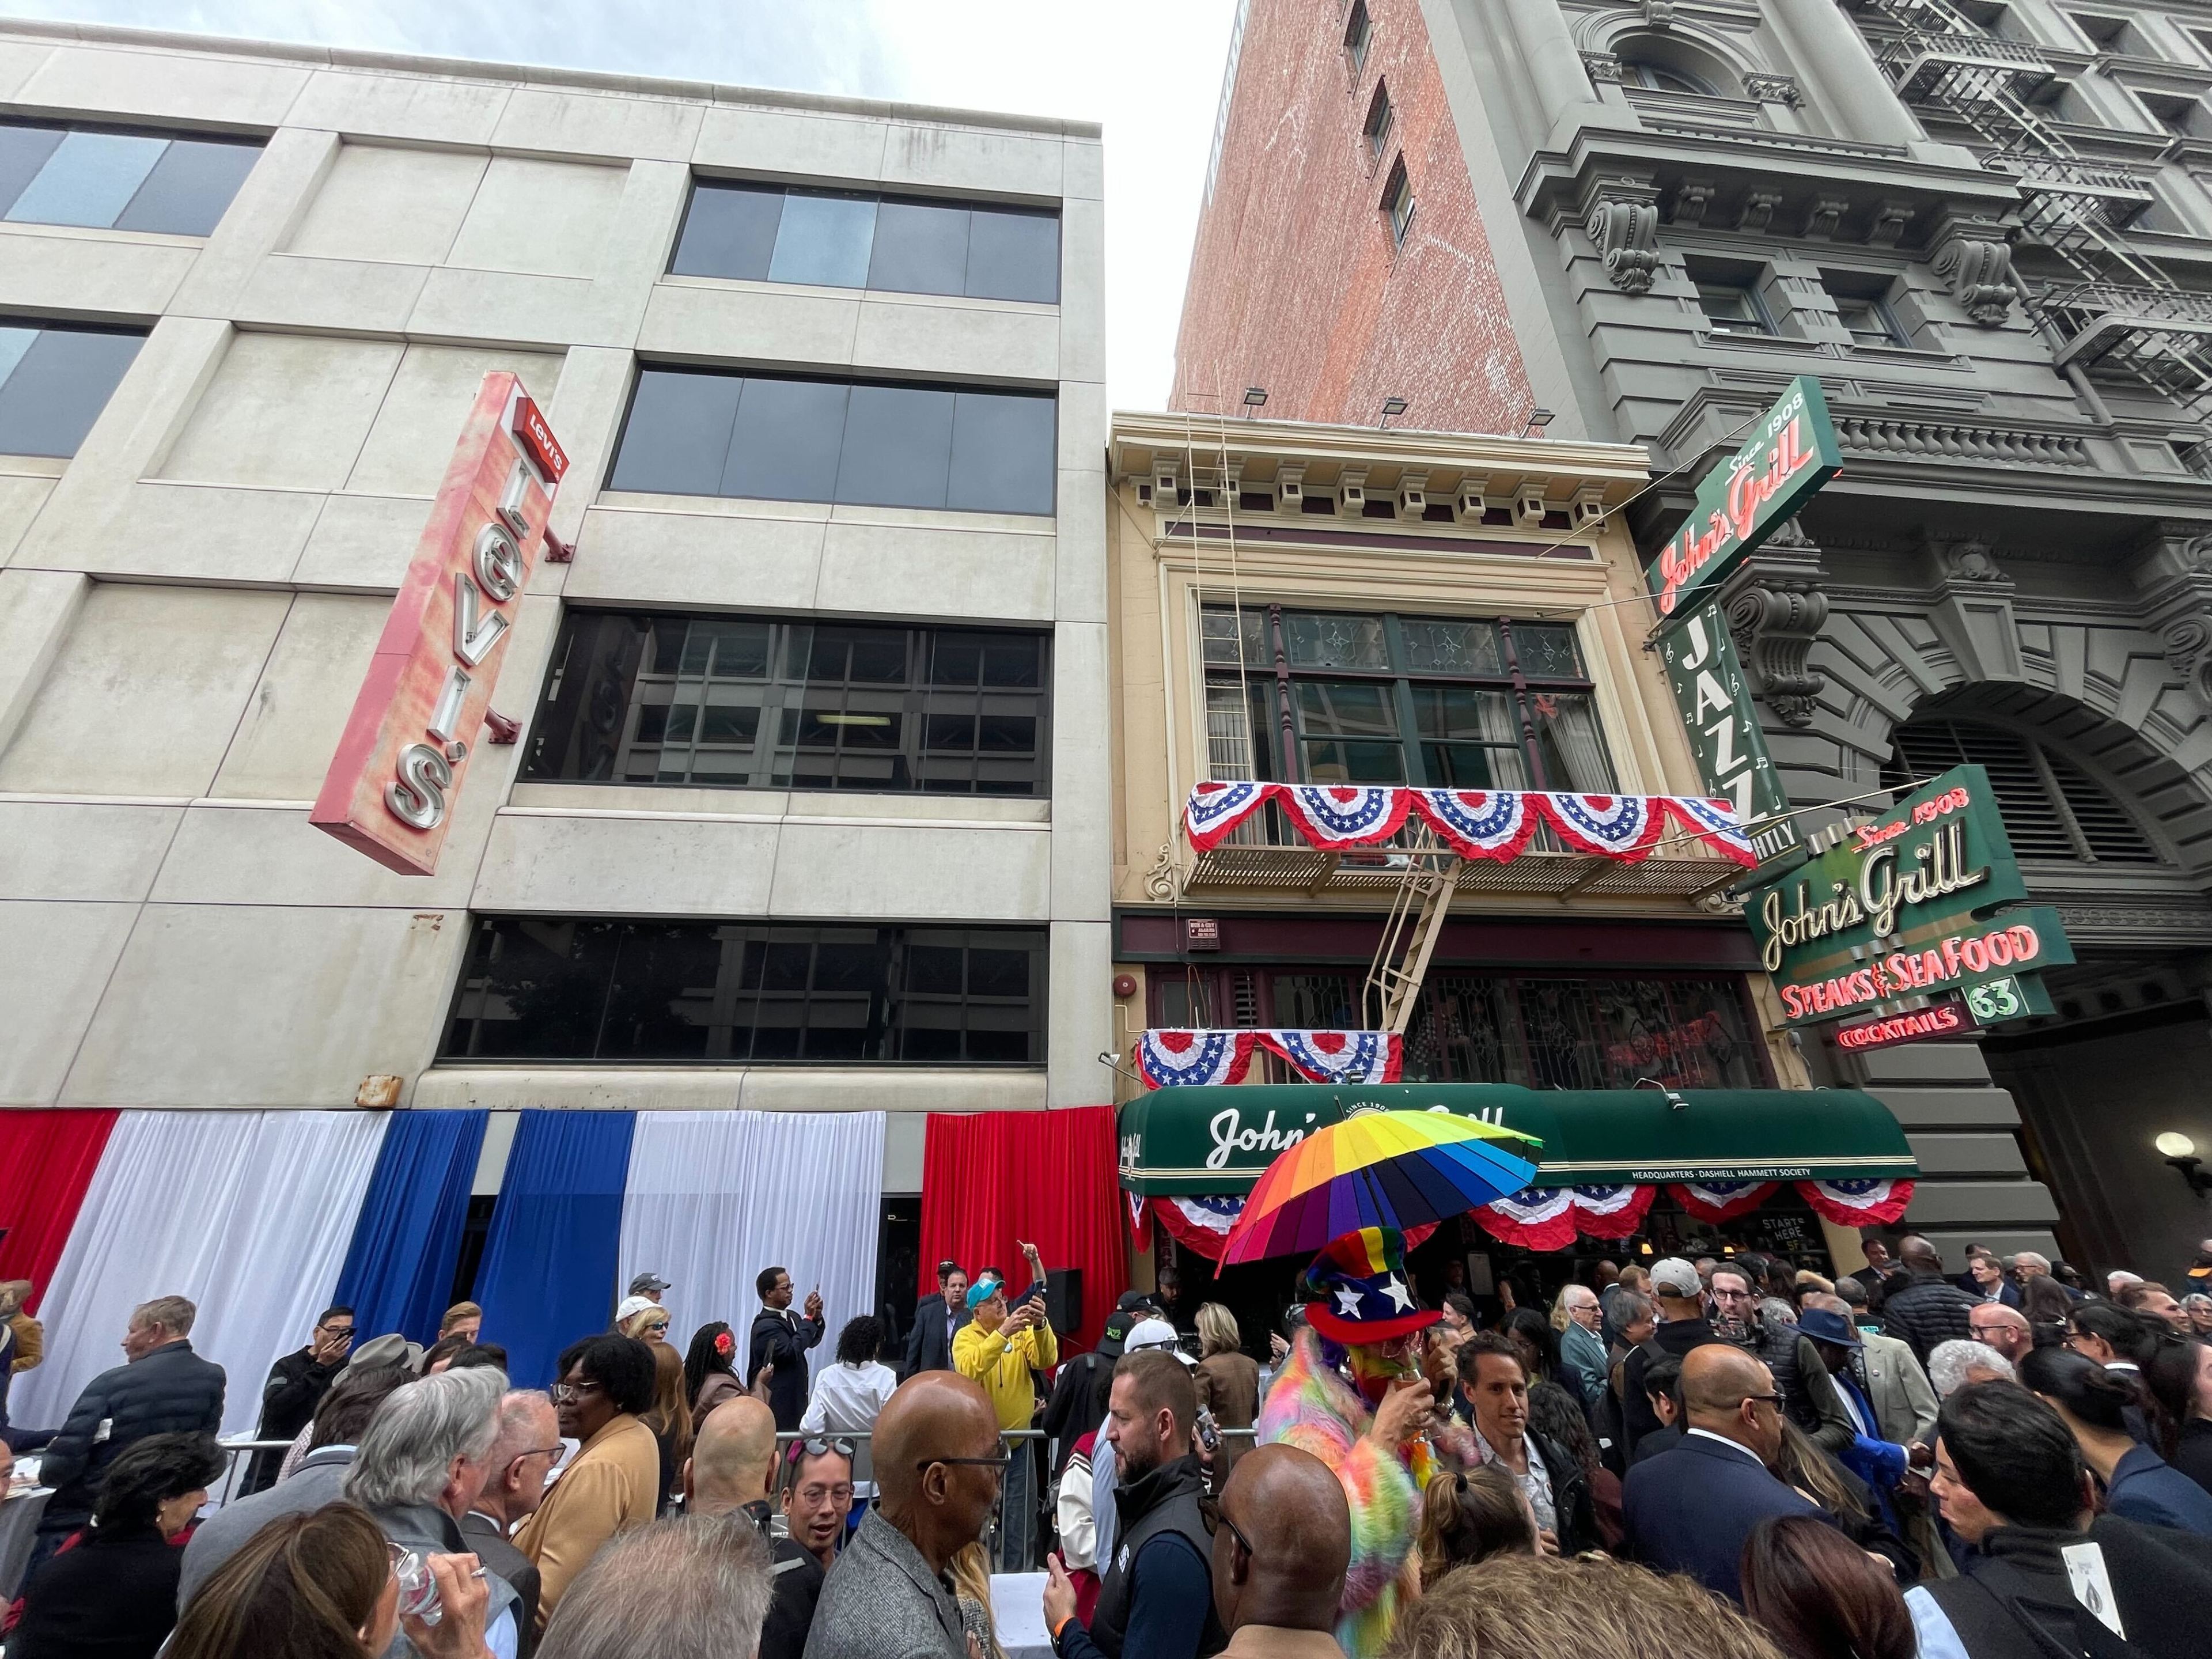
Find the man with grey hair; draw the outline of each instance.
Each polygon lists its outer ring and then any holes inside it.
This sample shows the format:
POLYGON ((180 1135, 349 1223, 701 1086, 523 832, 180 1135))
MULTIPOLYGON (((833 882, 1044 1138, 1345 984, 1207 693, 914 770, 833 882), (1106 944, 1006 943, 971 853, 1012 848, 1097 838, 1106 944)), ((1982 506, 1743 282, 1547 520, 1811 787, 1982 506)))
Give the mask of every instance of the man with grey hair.
POLYGON ((1610 1368, 1606 1347, 1600 1335, 1601 1312, 1597 1292, 1584 1285, 1571 1282, 1560 1291, 1559 1301, 1567 1320, 1559 1344, 1561 1368, 1573 1373, 1585 1412, 1592 1410, 1605 1395, 1610 1368))
POLYGON ((2049 1275, 2051 1269, 2050 1259, 2039 1253, 2032 1251, 2017 1252, 2010 1260, 2012 1268, 2023 1285, 2027 1279, 2039 1275, 2049 1275))
POLYGON ((1930 1352, 1927 1372, 1939 1400, 1947 1400, 1960 1389, 1970 1383, 2000 1380, 2016 1382, 2017 1377, 2013 1363, 1988 1344, 1972 1339, 1954 1339, 1939 1343, 1930 1352))
POLYGON ((511 1584, 518 1595, 519 1659, 529 1659, 533 1647, 540 1578, 537 1566, 510 1541, 513 1529, 538 1510, 543 1500, 548 1479, 564 1452, 550 1396, 540 1390, 513 1390, 500 1401, 498 1437, 486 1459, 486 1476, 481 1491, 460 1520, 462 1536, 483 1565, 511 1584))
POLYGON ((721 1517, 662 1520, 633 1530, 605 1545, 564 1594, 538 1650, 538 1659, 754 1659, 770 1600, 769 1552, 757 1531, 740 1514, 721 1517))
POLYGON ((150 1300, 134 1310, 121 1342, 127 1363, 102 1373, 86 1386, 43 1454, 40 1479, 55 1491, 42 1516, 27 1575, 88 1522, 109 1467, 123 1451, 149 1435, 175 1433, 211 1434, 221 1429, 226 1382, 223 1368, 196 1355, 188 1339, 198 1313, 193 1302, 172 1295, 150 1300))
MULTIPOLYGON (((395 1390, 380 1406, 362 1437, 344 1480, 343 1497, 369 1512, 388 1540, 420 1557, 471 1553, 459 1523, 480 1496, 500 1430, 500 1408, 507 1378, 497 1370, 472 1367, 428 1377, 395 1390)), ((482 1568, 491 1597, 485 1613, 487 1645, 496 1659, 518 1659, 517 1592, 506 1580, 482 1568)), ((416 1651, 403 1634, 396 1635, 385 1659, 406 1659, 416 1651)))

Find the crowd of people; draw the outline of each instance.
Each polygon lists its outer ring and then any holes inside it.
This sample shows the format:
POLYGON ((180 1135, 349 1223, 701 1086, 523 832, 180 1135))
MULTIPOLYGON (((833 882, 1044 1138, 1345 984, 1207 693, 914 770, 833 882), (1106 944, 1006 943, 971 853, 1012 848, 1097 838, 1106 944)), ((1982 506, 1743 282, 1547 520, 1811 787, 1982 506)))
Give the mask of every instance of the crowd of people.
MULTIPOLYGON (((4 1621, 5 1659, 1000 1659, 1007 1576, 1043 1567, 1035 1599, 1058 1659, 1607 1655, 1766 1659, 2012 1659, 2013 1655, 2177 1656, 2205 1652, 2197 1613, 2212 1594, 2212 1239, 2181 1294, 2124 1273, 2092 1289, 2039 1255, 1972 1251, 1955 1279, 1929 1240, 1867 1241, 1868 1267, 1834 1280, 1759 1254, 1681 1255, 1565 1285, 1543 1310, 1512 1293, 1486 1322, 1457 1279, 1425 1306, 1389 1229, 1338 1238, 1309 1265, 1263 1364, 1225 1307, 1185 1308, 1174 1275, 1121 1298, 1092 1348, 1063 1356, 1038 1252, 1024 1245, 1022 1279, 944 1261, 895 1360, 882 1319, 848 1320, 823 1361, 824 1307, 776 1266, 762 1270, 747 1337, 716 1320, 674 1346, 659 1277, 640 1274, 611 1322, 562 1352, 550 1389, 514 1389, 477 1305, 455 1305, 428 1348, 387 1333, 359 1342, 352 1309, 329 1307, 263 1383, 257 1449, 234 1474, 219 1440, 228 1379, 191 1346, 192 1303, 161 1296, 133 1311, 122 1364, 90 1382, 58 1430, 0 1425, 0 1471, 33 1454, 50 1496, 23 1591, 4 1621)), ((2 1286, 0 1358, 39 1352, 26 1287, 2 1286)))

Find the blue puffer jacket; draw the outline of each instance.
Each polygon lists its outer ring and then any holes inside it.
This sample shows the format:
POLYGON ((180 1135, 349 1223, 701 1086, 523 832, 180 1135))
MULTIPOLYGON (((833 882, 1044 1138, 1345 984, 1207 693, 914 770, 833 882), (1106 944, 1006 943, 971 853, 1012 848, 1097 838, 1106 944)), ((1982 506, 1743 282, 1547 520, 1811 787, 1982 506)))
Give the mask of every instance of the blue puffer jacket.
POLYGON ((223 1368, 195 1354, 188 1340, 179 1340, 100 1375, 81 1394, 66 1423, 42 1453, 41 1481, 56 1489, 40 1524, 42 1532, 77 1525, 89 1518, 107 1467, 127 1447, 149 1435, 173 1432, 216 1432, 222 1419, 226 1378, 223 1368), (105 1437, 98 1437, 103 1421, 108 1425, 105 1437))

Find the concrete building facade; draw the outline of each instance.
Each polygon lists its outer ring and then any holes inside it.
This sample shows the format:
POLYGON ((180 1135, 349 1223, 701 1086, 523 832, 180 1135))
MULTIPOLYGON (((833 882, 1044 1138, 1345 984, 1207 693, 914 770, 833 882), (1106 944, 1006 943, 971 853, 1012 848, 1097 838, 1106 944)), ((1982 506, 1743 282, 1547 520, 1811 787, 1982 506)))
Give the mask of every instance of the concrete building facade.
POLYGON ((1922 1044, 1856 1057, 1808 1037, 1814 1076, 1875 1085, 1913 1134, 1929 1176, 1909 1222, 1963 1240, 2021 1242, 2053 1226, 2069 1253, 2156 1275, 2174 1273, 2206 1230, 2200 1199, 2162 1165, 2153 1138, 2173 1130, 2212 1145, 2202 1090, 2212 915, 2203 826, 2212 803, 2212 695, 2205 680, 2205 546, 2212 525, 2203 420, 2212 376, 2212 204, 2202 158, 2212 29, 2193 7, 1894 0, 1611 4, 1552 0, 1255 0, 1246 9, 1179 342, 1180 406, 1212 410, 1218 386, 1265 387, 1271 416, 1373 423, 1386 397, 1407 399, 1403 424, 1593 439, 1643 444, 1663 482, 1630 512, 1647 560, 1680 521, 1703 471, 1792 376, 1818 374, 1836 416, 1845 470, 1734 578, 1721 599, 1794 805, 1842 813, 1966 759, 1990 769, 2033 896, 2057 904, 2081 962, 2051 980, 2057 1013, 1968 1045, 1922 1044), (1528 395, 1513 402, 1495 344, 1412 368, 1372 315, 1449 317, 1502 303, 1528 395), (1362 260, 1249 258, 1254 205, 1297 184, 1362 260), (1359 145, 1379 105, 1422 111, 1440 83, 1458 144, 1383 138, 1370 185, 1359 145), (1339 305, 1344 325, 1281 326, 1339 305))
POLYGON ((922 1112, 1107 1100, 1108 810, 1100 143, 1095 127, 712 86, 25 23, 0 28, 0 1102, 10 1105, 743 1107, 891 1111, 887 1193, 919 1189, 922 1112), (552 523, 574 558, 535 570, 493 700, 524 731, 475 757, 434 876, 394 875, 307 822, 468 407, 492 369, 518 373, 572 458, 552 523))

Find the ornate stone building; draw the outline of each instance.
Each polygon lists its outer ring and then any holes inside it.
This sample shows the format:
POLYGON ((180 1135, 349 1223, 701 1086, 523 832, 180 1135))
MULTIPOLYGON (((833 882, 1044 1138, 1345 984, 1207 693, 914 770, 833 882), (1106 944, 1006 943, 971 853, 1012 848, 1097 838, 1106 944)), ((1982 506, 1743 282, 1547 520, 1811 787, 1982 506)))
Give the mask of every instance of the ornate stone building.
POLYGON ((2173 1273, 2209 1226, 2201 1198, 2162 1167, 2153 1138, 2174 1130, 2212 1148, 2205 1002, 2212 967, 2212 452, 2203 423, 2212 397, 2212 7, 1936 0, 1250 0, 1224 106, 1179 345, 1180 401, 1194 410, 1264 386, 1270 416, 1374 423, 1383 396, 1408 400, 1398 425, 1520 430, 1644 444, 1663 480, 1628 510, 1646 556, 1678 523, 1706 465, 1792 376, 1818 374, 1836 416, 1845 471, 1733 580, 1722 599, 1793 801, 1840 811, 1966 759, 1989 768, 2033 895, 2060 908, 2081 961, 2051 981, 2057 1013, 1972 1045, 1917 1045, 1854 1058, 1805 1041, 1814 1074, 1875 1085, 1906 1126, 1930 1177, 1910 1220, 1956 1239, 2001 1243, 2054 1224, 2068 1252, 2156 1276, 2173 1273), (1272 258, 1250 222, 1290 162, 1274 136, 1289 130, 1351 173, 1326 210, 1357 225, 1367 261, 1272 258), (1373 317, 1441 318, 1485 302, 1510 314, 1518 362, 1489 354, 1390 386, 1407 343, 1376 338, 1373 317), (1393 79, 1441 85, 1459 143, 1392 149, 1393 79), (1283 60, 1327 62, 1324 91, 1294 124, 1268 102, 1283 60), (1347 320, 1316 331, 1284 322, 1335 303, 1347 320), (1528 402, 1499 419, 1501 396, 1525 381, 1528 402))

